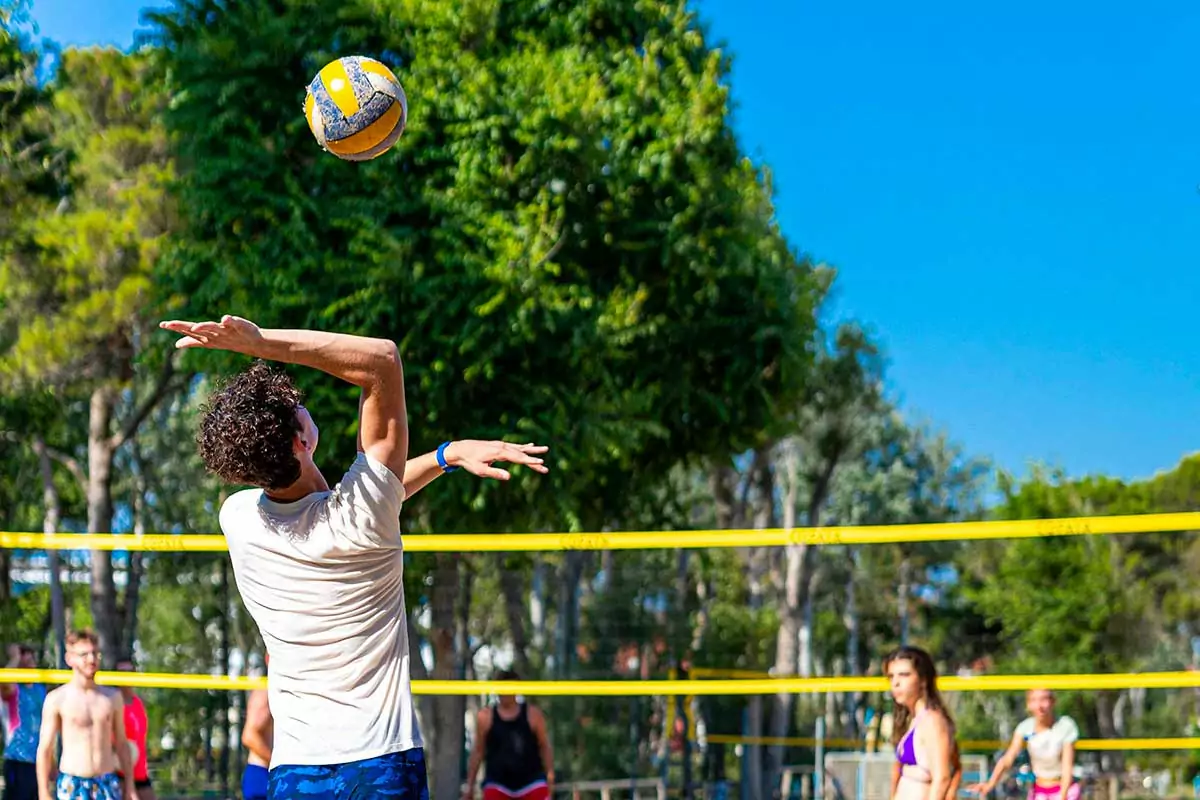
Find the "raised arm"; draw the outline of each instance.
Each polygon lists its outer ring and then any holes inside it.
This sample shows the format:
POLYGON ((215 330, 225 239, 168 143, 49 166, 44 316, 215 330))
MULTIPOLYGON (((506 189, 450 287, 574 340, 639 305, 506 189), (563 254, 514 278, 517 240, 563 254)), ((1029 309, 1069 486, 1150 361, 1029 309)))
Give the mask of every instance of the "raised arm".
POLYGON ((56 777, 55 750, 61 726, 57 693, 52 691, 47 696, 43 704, 42 718, 36 755, 36 771, 38 782, 39 800, 51 800, 50 788, 56 777))
MULTIPOLYGON (((511 475, 508 471, 494 467, 493 462, 505 462, 527 466, 537 472, 544 474, 549 471, 539 456, 547 451, 547 447, 530 443, 518 445, 499 441, 457 440, 449 443, 442 451, 442 458, 449 470, 461 468, 477 476, 505 481, 510 479, 511 475)), ((408 499, 446 471, 438 459, 438 451, 434 450, 409 460, 406 465, 403 480, 406 495, 408 499)))
POLYGON ((160 327, 183 336, 175 343, 178 349, 196 348, 221 349, 267 360, 300 365, 318 369, 361 388, 359 438, 360 450, 389 469, 403 481, 408 445, 408 431, 402 365, 396 345, 390 340, 319 331, 279 329, 261 329, 253 323, 240 317, 225 315, 218 321, 193 322, 178 320, 162 321, 160 327))
POLYGON ((1018 730, 1014 734, 1006 751, 998 760, 991 776, 985 783, 968 786, 968 791, 984 795, 989 794, 999 782, 1005 773, 1012 765, 1024 746, 1024 738, 1018 730))

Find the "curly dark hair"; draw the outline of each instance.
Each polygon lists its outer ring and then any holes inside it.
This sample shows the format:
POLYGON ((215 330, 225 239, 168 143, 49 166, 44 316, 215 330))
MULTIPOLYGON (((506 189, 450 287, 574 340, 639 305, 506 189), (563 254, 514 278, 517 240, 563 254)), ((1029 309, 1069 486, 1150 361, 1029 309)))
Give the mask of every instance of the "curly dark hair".
POLYGON ((294 436, 301 431, 298 410, 301 404, 301 394, 286 373, 275 369, 265 362, 259 361, 218 387, 202 410, 203 415, 197 436, 199 453, 207 469, 227 482, 270 489, 283 489, 300 478, 301 466, 293 451, 294 436))

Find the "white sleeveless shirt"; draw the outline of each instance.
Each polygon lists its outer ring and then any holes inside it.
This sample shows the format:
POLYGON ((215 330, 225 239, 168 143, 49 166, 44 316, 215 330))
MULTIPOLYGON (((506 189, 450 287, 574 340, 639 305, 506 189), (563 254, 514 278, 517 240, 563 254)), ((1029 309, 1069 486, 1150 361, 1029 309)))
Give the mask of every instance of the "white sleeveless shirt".
POLYGON ((1079 738, 1079 731, 1075 722, 1069 716, 1062 716, 1057 718, 1052 727, 1040 732, 1036 730, 1036 721, 1032 718, 1027 718, 1018 725, 1016 731, 1025 741, 1030 760, 1030 765, 1036 778, 1049 780, 1060 779, 1062 775, 1062 752, 1066 744, 1076 742, 1079 738))
POLYGON ((422 746, 410 688, 410 661, 403 582, 403 557, 399 515, 404 496, 403 483, 384 465, 362 453, 332 491, 315 493, 292 503, 274 503, 259 489, 240 491, 227 499, 220 512, 220 526, 227 540, 237 586, 245 606, 259 628, 270 656, 268 699, 275 726, 271 765, 324 765, 349 763, 422 746))

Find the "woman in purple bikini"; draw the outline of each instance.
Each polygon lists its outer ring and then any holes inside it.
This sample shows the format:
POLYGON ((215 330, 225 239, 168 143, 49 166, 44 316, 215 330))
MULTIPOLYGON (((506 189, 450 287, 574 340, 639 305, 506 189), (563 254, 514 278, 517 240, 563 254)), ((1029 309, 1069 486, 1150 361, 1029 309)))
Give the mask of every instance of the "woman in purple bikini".
POLYGON ((890 683, 894 706, 892 736, 897 758, 893 770, 891 799, 896 800, 944 800, 956 787, 960 771, 954 724, 938 692, 936 668, 928 652, 914 647, 901 647, 887 656, 883 666, 890 683))

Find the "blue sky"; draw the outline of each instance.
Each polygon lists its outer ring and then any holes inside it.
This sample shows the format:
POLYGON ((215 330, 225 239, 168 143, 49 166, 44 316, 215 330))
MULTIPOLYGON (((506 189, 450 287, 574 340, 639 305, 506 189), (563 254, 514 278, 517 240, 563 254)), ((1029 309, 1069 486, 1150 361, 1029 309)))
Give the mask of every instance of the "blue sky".
MULTIPOLYGON (((797 247, 841 270, 833 315, 865 320, 885 344, 893 389, 907 412, 945 429, 967 448, 1021 474, 1034 460, 1064 467, 1074 474, 1101 472, 1127 477, 1146 477, 1200 448, 1200 355, 1195 336, 1200 284, 1200 93, 1195 92, 1195 42, 1200 40, 1200 3, 1152 0, 1134 13, 1117 5, 1012 0, 1003 4, 811 0, 699 0, 697 8, 734 56, 735 124, 747 152, 773 168, 781 226, 797 247)), ((64 44, 130 43, 143 3, 136 0, 33 0, 41 34, 64 44)))

